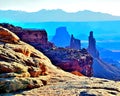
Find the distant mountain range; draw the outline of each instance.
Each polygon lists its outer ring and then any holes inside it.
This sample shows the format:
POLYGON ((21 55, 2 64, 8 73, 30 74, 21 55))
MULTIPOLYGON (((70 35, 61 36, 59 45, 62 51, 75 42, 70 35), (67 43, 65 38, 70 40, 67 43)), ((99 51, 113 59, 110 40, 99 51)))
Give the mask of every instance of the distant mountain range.
POLYGON ((49 21, 57 22, 55 21, 62 22, 69 22, 67 21, 73 22, 88 21, 107 21, 120 20, 120 16, 114 16, 110 14, 97 12, 93 12, 88 10, 80 11, 72 13, 69 13, 64 11, 60 9, 56 9, 58 10, 41 10, 37 12, 27 12, 21 11, 5 10, 0 10, 0 18, 1 18, 0 22, 51 22, 49 21))

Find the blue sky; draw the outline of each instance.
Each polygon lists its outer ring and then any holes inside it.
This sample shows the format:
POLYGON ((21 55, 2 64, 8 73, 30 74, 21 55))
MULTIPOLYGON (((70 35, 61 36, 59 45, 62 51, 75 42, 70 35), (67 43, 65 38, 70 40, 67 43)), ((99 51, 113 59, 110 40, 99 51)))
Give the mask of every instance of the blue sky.
POLYGON ((108 13, 113 15, 120 16, 120 0, 0 0, 0 10, 20 10, 29 12, 33 12, 38 11, 42 9, 49 9, 47 10, 56 9, 61 9, 68 12, 75 12, 83 10, 89 10, 93 11, 98 12, 108 13))

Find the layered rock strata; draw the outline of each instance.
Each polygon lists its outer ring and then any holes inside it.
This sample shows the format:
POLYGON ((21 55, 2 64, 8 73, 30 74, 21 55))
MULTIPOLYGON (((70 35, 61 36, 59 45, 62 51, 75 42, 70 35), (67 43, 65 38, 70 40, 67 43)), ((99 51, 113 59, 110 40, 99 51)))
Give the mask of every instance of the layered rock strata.
POLYGON ((83 74, 83 75, 88 76, 89 76, 89 77, 93 75, 93 71, 92 67, 93 61, 92 57, 88 53, 86 49, 77 50, 65 48, 51 48, 53 49, 48 49, 44 50, 45 55, 48 56, 53 63, 55 65, 66 71, 74 73, 74 71, 76 71, 83 74))
POLYGON ((52 65, 50 60, 44 55, 39 51, 37 50, 33 47, 21 41, 20 40, 15 34, 8 30, 4 28, 0 27, 0 93, 3 92, 7 92, 16 91, 22 89, 29 89, 38 87, 42 86, 46 84, 48 79, 49 79, 49 75, 56 69, 56 67, 52 65))

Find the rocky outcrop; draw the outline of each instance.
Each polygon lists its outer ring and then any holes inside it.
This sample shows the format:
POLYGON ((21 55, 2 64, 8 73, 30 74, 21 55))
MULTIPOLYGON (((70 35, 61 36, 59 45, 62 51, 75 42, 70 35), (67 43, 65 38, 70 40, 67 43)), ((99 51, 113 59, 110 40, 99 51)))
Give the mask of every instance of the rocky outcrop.
POLYGON ((0 41, 7 43, 15 43, 19 42, 19 37, 18 37, 13 33, 11 32, 7 29, 0 27, 0 41))
POLYGON ((50 48, 54 46, 53 44, 49 42, 47 36, 47 32, 44 30, 36 30, 28 29, 24 29, 24 30, 20 35, 21 40, 25 42, 34 46, 36 46, 37 49, 41 49, 41 50, 45 48, 46 50, 46 48, 50 48))
POLYGON ((48 40, 46 31, 44 30, 36 30, 28 29, 24 29, 25 33, 24 31, 21 35, 21 39, 26 42, 28 43, 32 43, 43 44, 47 44, 48 40), (26 39, 26 37, 27 37, 27 38, 26 39))
POLYGON ((93 36, 93 31, 91 31, 89 36, 89 40, 88 51, 93 57, 98 58, 99 58, 99 53, 96 48, 96 41, 94 37, 93 36))
POLYGON ((82 49, 81 48, 81 43, 79 39, 74 38, 73 34, 72 36, 71 34, 70 46, 70 48, 78 50, 82 49))
MULTIPOLYGON (((71 72, 76 71, 74 72, 79 72, 80 75, 81 73, 86 76, 92 76, 93 73, 92 68, 92 58, 87 52, 85 49, 81 50, 77 50, 79 51, 73 49, 65 48, 61 48, 53 47, 53 44, 49 43, 47 38, 47 34, 45 30, 41 31, 41 32, 38 30, 30 30, 22 29, 20 30, 24 30, 22 31, 18 32, 14 30, 21 29, 19 27, 14 29, 15 26, 7 24, 1 24, 2 26, 9 27, 7 28, 12 30, 17 34, 18 34, 21 39, 22 40, 32 45, 37 49, 41 51, 52 60, 52 63, 57 66, 61 68, 66 71, 71 72)), ((61 43, 65 43, 63 42, 67 39, 66 36, 69 37, 70 37, 66 29, 66 27, 59 27, 61 28, 57 28, 56 31, 57 36, 62 36, 66 39, 64 40, 63 38, 59 38, 62 40, 61 43), (65 34, 67 35, 63 35, 63 33, 65 34)), ((73 37, 72 39, 72 43, 74 46, 75 44, 74 48, 75 46, 80 47, 79 44, 79 39, 76 46, 76 41, 75 43, 74 42, 76 39, 73 37)), ((69 42, 70 44, 70 41, 69 42)))
MULTIPOLYGON (((50 80, 54 75, 55 77, 58 73, 61 76, 65 76, 63 75, 69 76, 70 73, 68 73, 68 75, 65 72, 61 71, 51 64, 50 60, 44 55, 40 52, 36 50, 31 46, 23 42, 18 38, 19 42, 15 43, 8 42, 0 41, 0 93, 18 91, 16 90, 30 89, 40 87, 46 85, 49 79, 50 80)), ((83 51, 85 53, 79 52, 78 52, 79 54, 74 50, 70 50, 58 48, 55 50, 54 48, 53 50, 47 49, 46 53, 50 53, 52 55, 49 55, 57 58, 52 60, 57 60, 58 64, 57 62, 56 65, 61 65, 65 64, 65 66, 60 67, 63 68, 68 67, 67 71, 80 76, 82 75, 81 72, 88 76, 91 76, 91 70, 88 72, 86 72, 86 68, 89 67, 91 67, 92 63, 92 59, 87 52, 83 51), (67 67, 65 63, 69 63, 67 67), (87 63, 89 62, 89 66, 86 65, 88 65, 87 63), (84 68, 82 70, 82 67, 86 67, 84 68), (89 61, 85 61, 86 60, 87 60, 89 61), (71 67, 72 64, 72 69, 71 67), (77 54, 74 54, 75 53, 77 54), (70 55, 67 55, 68 54, 70 55), (74 57, 71 57, 72 56, 74 57), (77 59, 74 59, 75 58, 77 59), (76 66, 78 67, 75 67, 76 66)), ((12 33, 12 32, 1 27, 3 35, 5 33, 12 33), (9 32, 6 32, 7 31, 9 32)), ((15 35, 11 35, 11 37, 13 36, 14 37, 18 37, 14 34, 15 35)), ((72 77, 74 77, 73 75, 72 77)), ((53 78, 52 80, 54 80, 53 78)))
POLYGON ((1 27, 0 32, 1 36, 5 35, 6 40, 1 40, 5 38, 0 37, 0 93, 3 92, 9 92, 18 90, 23 89, 29 89, 39 87, 44 85, 47 81, 50 74, 52 74, 56 68, 57 67, 53 66, 48 58, 40 52, 34 49, 35 48, 21 41, 20 40, 15 34, 10 31, 6 29, 1 27), (15 41, 16 41, 19 40, 19 42, 15 43, 12 42, 15 41), (7 40, 6 42, 7 38, 8 37, 9 42, 7 40), (10 39, 8 36, 12 36, 11 37, 10 39))
POLYGON ((56 34, 55 35, 51 41, 52 42, 58 47, 65 47, 69 45, 70 41, 70 36, 66 28, 67 27, 60 27, 56 29, 56 34))
MULTIPOLYGON (((53 44, 48 41, 47 39, 47 35, 45 30, 38 30, 22 29, 21 27, 17 27, 9 24, 3 23, 0 24, 0 25, 5 27, 8 29, 1 29, 4 30, 10 29, 11 30, 20 37, 20 39, 25 41, 32 45, 39 50, 43 52, 52 60, 52 63, 65 70, 70 72, 74 72, 77 76, 76 72, 82 73, 82 74, 87 76, 91 76, 92 73, 94 77, 105 78, 115 80, 120 80, 120 73, 118 68, 114 67, 110 64, 106 63, 102 60, 100 59, 99 54, 99 53, 96 48, 96 41, 93 35, 93 33, 91 30, 89 38, 89 43, 88 50, 90 54, 91 54, 94 59, 94 62, 93 67, 92 65, 88 62, 92 60, 84 60, 83 64, 81 67, 81 62, 79 67, 80 58, 82 58, 82 56, 80 56, 78 60, 74 59, 75 57, 69 54, 68 56, 74 58, 67 60, 61 59, 60 55, 61 56, 64 57, 65 51, 61 54, 60 51, 56 50, 52 50, 54 49, 53 44), (37 36, 38 34, 39 38, 35 37, 37 36), (48 49, 49 51, 45 51, 48 49), (37 35, 35 35, 36 33, 37 35), (50 53, 48 52, 50 51, 50 53), (61 63, 61 67, 60 65, 61 63), (91 65, 92 67, 91 69, 91 65), (43 36, 40 36, 41 35, 43 36), (58 53, 60 54, 57 54, 58 53), (55 55, 56 54, 58 55, 55 55), (82 71, 81 69, 82 68, 82 71)), ((1 40, 5 42, 13 43, 18 43, 19 41, 18 37, 17 37, 10 32, 6 31, 7 32, 7 39, 3 37, 5 36, 6 38, 6 35, 2 34, 0 35, 2 39, 1 40)), ((29 56, 29 54, 27 50, 15 49, 17 51, 23 53, 27 56, 29 56)), ((36 74, 36 73, 30 72, 32 76, 36 74)), ((76 50, 75 53, 70 52, 72 53, 70 54, 77 54, 76 50)), ((65 50, 69 50, 68 48, 66 49, 62 49, 65 50)), ((38 73, 39 75, 39 71, 37 71, 37 75, 38 73)), ((5 47, 5 43, 3 44, 5 47)), ((32 70, 32 67, 31 69, 28 70, 32 70)))
POLYGON ((23 32, 23 28, 16 26, 13 25, 8 23, 0 23, 0 27, 1 26, 8 29, 9 30, 17 34, 18 36, 19 34, 19 33, 23 32))
POLYGON ((78 50, 71 49, 65 48, 54 48, 50 49, 44 50, 45 55, 47 55, 49 57, 53 64, 57 66, 66 71, 71 72, 76 71, 80 73, 81 75, 81 73, 86 76, 92 76, 93 73, 92 68, 93 59, 92 58, 88 53, 86 49, 78 50))
POLYGON ((36 47, 37 49, 41 49, 41 50, 45 48, 50 48, 54 46, 51 42, 48 41, 47 32, 43 29, 40 30, 34 29, 35 30, 31 29, 24 29, 20 27, 11 25, 12 24, 4 23, 0 23, 0 26, 4 26, 3 27, 8 29, 18 35, 21 40, 36 47))

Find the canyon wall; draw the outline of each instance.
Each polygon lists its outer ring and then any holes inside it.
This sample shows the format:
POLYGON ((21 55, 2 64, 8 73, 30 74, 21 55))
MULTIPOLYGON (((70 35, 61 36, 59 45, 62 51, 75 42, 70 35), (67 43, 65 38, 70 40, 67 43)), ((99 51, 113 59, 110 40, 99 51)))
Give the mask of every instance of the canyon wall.
MULTIPOLYGON (((49 57, 53 64, 57 66, 66 71, 73 73, 77 72, 76 71, 80 73, 81 75, 81 73, 86 76, 91 76, 93 75, 93 71, 92 66, 93 60, 89 53, 84 49, 78 50, 66 48, 62 48, 56 47, 52 43, 48 41, 47 36, 47 34, 45 30, 39 30, 27 29, 23 29, 19 27, 14 26, 9 24, 0 24, 1 26, 5 27, 10 30, 17 34, 20 38, 22 40, 32 45, 37 49, 41 51, 48 57, 49 57)), ((67 29, 63 27, 61 28, 60 28, 61 30, 65 31, 67 29)), ((59 30, 59 28, 58 29, 56 30, 59 30)))

